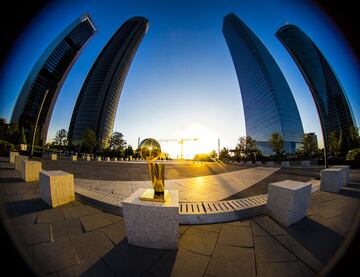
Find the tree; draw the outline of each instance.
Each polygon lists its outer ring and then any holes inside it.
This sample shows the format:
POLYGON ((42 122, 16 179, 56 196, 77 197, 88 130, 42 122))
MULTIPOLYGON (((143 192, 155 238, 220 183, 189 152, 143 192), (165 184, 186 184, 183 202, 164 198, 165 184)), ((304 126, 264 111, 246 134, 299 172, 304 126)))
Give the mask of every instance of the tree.
POLYGON ((4 140, 7 138, 5 138, 7 131, 8 125, 5 119, 4 118, 0 118, 0 140, 4 140))
POLYGON ((354 149, 360 147, 360 141, 359 128, 352 126, 349 131, 349 150, 354 149))
POLYGON ((220 152, 219 159, 223 161, 230 158, 229 149, 224 147, 220 152))
POLYGON ((20 143, 23 144, 27 144, 26 137, 24 129, 24 127, 21 128, 20 143))
POLYGON ((126 157, 133 156, 134 155, 134 151, 131 145, 128 145, 126 149, 125 150, 125 155, 126 157))
POLYGON ((317 144, 316 142, 311 135, 307 134, 303 134, 302 139, 303 146, 303 150, 304 154, 306 154, 311 160, 312 155, 319 150, 317 148, 317 144))
POLYGON ((343 141, 343 139, 342 132, 335 131, 331 133, 330 132, 328 139, 328 147, 329 153, 334 155, 337 157, 341 152, 343 141))
POLYGON ((61 153, 61 151, 62 147, 68 144, 67 137, 67 131, 64 129, 62 129, 57 131, 54 140, 54 145, 58 146, 61 153))
POLYGON ((86 129, 83 133, 81 139, 81 146, 85 152, 89 151, 92 154, 97 144, 96 134, 93 130, 89 129, 86 129))
POLYGON ((212 150, 209 154, 210 158, 212 159, 216 159, 217 157, 218 156, 216 151, 214 150, 212 150))
POLYGON ((122 133, 120 132, 114 132, 110 140, 109 139, 110 149, 113 150, 118 151, 120 152, 124 150, 127 144, 127 142, 122 138, 124 137, 122 133))
POLYGON ((246 159, 251 159, 255 160, 256 158, 256 154, 259 150, 257 149, 256 142, 254 139, 249 136, 244 136, 239 138, 239 141, 235 149, 233 150, 235 157, 240 158, 241 156, 245 156, 246 159))
POLYGON ((8 125, 7 132, 7 140, 14 144, 19 144, 20 142, 20 137, 19 129, 18 125, 15 123, 11 123, 8 125))
POLYGON ((284 153, 285 152, 284 147, 284 140, 281 134, 277 132, 273 133, 272 132, 270 139, 269 138, 269 143, 272 149, 275 153, 278 158, 280 158, 284 153))

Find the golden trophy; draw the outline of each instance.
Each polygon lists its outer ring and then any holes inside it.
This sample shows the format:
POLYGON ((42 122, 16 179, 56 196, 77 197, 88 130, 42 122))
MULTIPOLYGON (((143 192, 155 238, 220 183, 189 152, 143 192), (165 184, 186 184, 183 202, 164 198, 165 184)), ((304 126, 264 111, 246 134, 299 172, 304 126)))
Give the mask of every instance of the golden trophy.
POLYGON ((148 189, 141 195, 140 200, 148 201, 165 202, 167 195, 168 190, 164 190, 164 186, 165 182, 164 181, 165 165, 160 163, 154 163, 161 155, 161 149, 160 145, 156 140, 151 138, 147 138, 142 141, 139 146, 140 156, 148 162, 148 168, 151 180, 153 185, 153 189, 148 189))

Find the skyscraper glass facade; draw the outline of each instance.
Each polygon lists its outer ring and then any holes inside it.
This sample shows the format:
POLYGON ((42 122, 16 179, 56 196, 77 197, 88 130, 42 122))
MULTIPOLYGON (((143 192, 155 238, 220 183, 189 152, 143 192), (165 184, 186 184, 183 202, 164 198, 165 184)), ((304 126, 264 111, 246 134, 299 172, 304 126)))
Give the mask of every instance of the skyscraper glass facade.
POLYGON ((21 129, 23 126, 28 142, 32 139, 36 124, 36 144, 42 145, 46 143, 48 129, 52 113, 60 90, 65 79, 73 64, 88 40, 92 37, 96 30, 89 16, 83 15, 77 19, 64 30, 50 45, 42 55, 35 65, 27 78, 23 87, 17 99, 10 122, 16 123, 21 129))
POLYGON ((93 130, 96 134, 98 142, 98 148, 101 150, 107 147, 112 134, 115 117, 122 88, 132 61, 135 54, 148 28, 148 20, 143 17, 133 17, 126 21, 117 31, 106 45, 94 63, 81 89, 74 108, 69 128, 68 138, 74 146, 80 143, 83 134, 86 129, 93 130))
POLYGON ((257 141, 258 148, 265 154, 270 154, 272 151, 268 143, 272 133, 277 132, 283 136, 285 143, 285 151, 289 153, 295 152, 297 144, 301 142, 301 138, 303 134, 303 129, 298 109, 290 89, 279 67, 272 56, 263 44, 244 22, 242 22, 235 14, 231 13, 224 17, 223 26, 223 33, 229 47, 236 71, 243 101, 246 129, 246 134, 257 141))
POLYGON ((327 145, 330 134, 334 132, 341 132, 344 138, 348 137, 350 128, 355 125, 350 106, 346 98, 345 93, 332 68, 318 48, 314 43, 301 29, 294 25, 285 25, 277 31, 276 35, 288 51, 295 61, 299 68, 310 89, 318 111, 323 132, 325 145, 327 145))

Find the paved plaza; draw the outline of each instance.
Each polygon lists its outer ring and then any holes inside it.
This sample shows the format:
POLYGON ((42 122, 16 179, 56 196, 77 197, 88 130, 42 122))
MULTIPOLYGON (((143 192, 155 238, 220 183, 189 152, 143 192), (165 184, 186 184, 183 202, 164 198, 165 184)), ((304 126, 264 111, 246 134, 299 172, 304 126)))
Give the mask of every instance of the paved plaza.
MULTIPOLYGON (((122 217, 107 213, 78 201, 52 209, 40 199, 38 182, 25 183, 20 178, 20 174, 8 162, 0 160, 0 193, 4 223, 25 259, 39 275, 56 276, 231 276, 312 276, 329 271, 345 249, 346 249, 357 230, 359 224, 360 188, 359 170, 352 170, 350 183, 338 195, 319 191, 312 194, 307 217, 292 226, 284 228, 264 214, 244 220, 218 224, 179 226, 179 250, 155 250, 128 245, 122 217)), ((253 186, 264 187, 263 183, 276 179, 285 178, 289 179, 304 178, 303 169, 255 168, 246 167, 240 170, 208 176, 202 178, 218 177, 220 184, 222 174, 245 174, 244 180, 256 170, 268 172, 255 181, 253 185, 243 190, 250 190, 253 186)), ((319 169, 309 170, 306 178, 315 179, 319 169)))

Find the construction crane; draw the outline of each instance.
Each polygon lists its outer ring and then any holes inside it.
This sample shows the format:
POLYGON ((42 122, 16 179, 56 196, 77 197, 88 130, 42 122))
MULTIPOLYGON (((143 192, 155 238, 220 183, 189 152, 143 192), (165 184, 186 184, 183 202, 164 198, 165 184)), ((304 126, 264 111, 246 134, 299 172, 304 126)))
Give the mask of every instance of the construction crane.
POLYGON ((161 139, 157 140, 160 142, 161 141, 166 142, 173 141, 177 141, 181 146, 181 152, 180 159, 183 159, 183 154, 184 142, 187 141, 196 141, 199 139, 197 138, 183 138, 179 139, 161 139))

